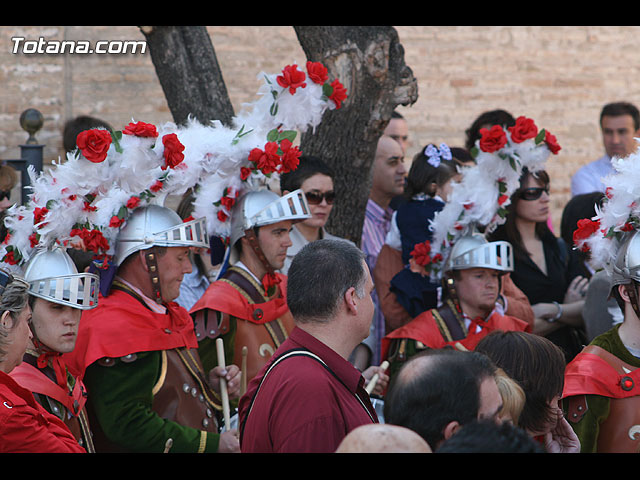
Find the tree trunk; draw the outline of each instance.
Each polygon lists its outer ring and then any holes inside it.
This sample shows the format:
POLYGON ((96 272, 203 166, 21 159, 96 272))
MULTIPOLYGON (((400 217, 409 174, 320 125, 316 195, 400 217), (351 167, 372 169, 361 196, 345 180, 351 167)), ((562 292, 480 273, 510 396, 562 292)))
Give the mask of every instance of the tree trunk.
POLYGON ((378 140, 385 128, 394 109, 399 105, 411 105, 418 99, 417 82, 411 70, 404 62, 404 51, 395 29, 389 26, 293 26, 308 60, 321 62, 327 67, 332 78, 338 78, 347 90, 348 97, 341 108, 327 112, 314 132, 308 132, 301 137, 301 149, 303 154, 316 155, 324 159, 334 169, 336 200, 327 228, 332 233, 360 244, 365 209, 371 186, 372 168, 378 140))
POLYGON ((150 55, 175 123, 183 124, 190 115, 202 123, 207 124, 212 120, 220 120, 224 125, 229 125, 234 115, 234 110, 229 98, 209 34, 204 26, 144 26, 140 28, 146 39, 149 47, 150 55))

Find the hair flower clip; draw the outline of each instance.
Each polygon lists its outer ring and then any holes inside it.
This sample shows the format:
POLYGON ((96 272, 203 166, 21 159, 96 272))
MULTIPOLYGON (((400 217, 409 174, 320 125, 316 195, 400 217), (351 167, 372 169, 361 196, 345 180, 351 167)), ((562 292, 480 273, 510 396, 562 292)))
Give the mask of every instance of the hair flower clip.
POLYGON ((440 165, 441 159, 450 160, 452 159, 451 149, 445 143, 441 143, 439 148, 430 143, 425 149, 424 153, 428 158, 428 163, 436 168, 440 165))

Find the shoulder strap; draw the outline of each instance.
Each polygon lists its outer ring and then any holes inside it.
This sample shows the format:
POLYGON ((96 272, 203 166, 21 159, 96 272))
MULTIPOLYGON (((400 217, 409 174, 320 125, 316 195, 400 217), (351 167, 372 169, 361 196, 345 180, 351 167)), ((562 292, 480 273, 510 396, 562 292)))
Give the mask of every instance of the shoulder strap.
MULTIPOLYGON (((277 358, 276 358, 265 372, 252 398, 248 408, 247 413, 241 423, 240 428, 240 442, 242 442, 246 422, 250 414, 256 398, 264 382, 268 375, 278 364, 287 359, 299 356, 307 356, 317 361, 342 384, 345 385, 320 357, 306 349, 300 348, 286 351, 277 358)), ((370 417, 373 422, 375 421, 368 409, 356 393, 356 397, 370 417)))

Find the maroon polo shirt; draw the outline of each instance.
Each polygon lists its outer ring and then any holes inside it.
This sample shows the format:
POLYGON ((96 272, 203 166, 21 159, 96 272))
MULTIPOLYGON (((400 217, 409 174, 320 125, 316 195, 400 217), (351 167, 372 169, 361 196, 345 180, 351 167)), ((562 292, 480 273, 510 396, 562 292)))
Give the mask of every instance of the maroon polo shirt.
POLYGON ((364 387, 364 378, 354 366, 327 346, 297 326, 276 352, 272 359, 250 383, 239 405, 239 430, 243 429, 241 439, 242 453, 333 453, 347 434, 357 426, 379 422, 377 416, 364 387), (324 364, 306 355, 292 356, 280 362, 263 378, 271 363, 281 355, 295 349, 305 349, 320 358, 324 364), (247 413, 255 396, 248 417, 247 413))

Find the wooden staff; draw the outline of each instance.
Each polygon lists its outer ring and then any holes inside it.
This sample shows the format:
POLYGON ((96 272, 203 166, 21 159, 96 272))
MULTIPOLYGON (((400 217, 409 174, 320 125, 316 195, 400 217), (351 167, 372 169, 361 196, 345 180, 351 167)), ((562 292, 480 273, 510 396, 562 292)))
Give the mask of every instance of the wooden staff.
POLYGON ((246 392, 247 386, 247 362, 248 348, 245 346, 243 346, 242 350, 241 379, 240 397, 246 392))
MULTIPOLYGON (((366 388, 367 393, 370 394, 374 389, 377 383, 379 376, 377 372, 372 378, 366 388)), ((389 362, 385 360, 380 366, 383 370, 387 369, 389 365, 389 362)))
MULTIPOLYGON (((225 425, 227 430, 230 430, 230 410, 226 379, 221 376, 220 381, 222 404, 225 425)), ((218 361, 218 365, 222 367, 222 368, 226 368, 225 362, 224 349, 222 338, 217 338, 216 342, 216 346, 218 361)))

